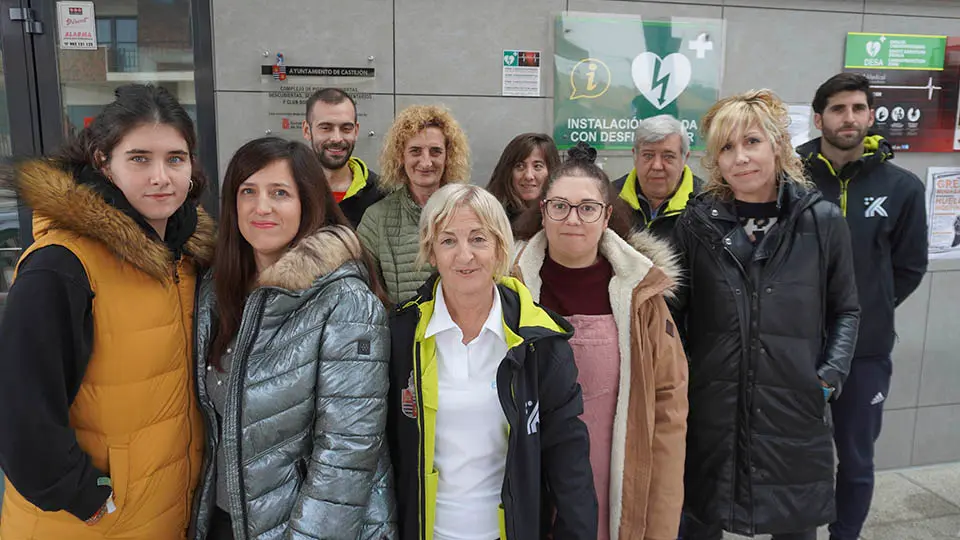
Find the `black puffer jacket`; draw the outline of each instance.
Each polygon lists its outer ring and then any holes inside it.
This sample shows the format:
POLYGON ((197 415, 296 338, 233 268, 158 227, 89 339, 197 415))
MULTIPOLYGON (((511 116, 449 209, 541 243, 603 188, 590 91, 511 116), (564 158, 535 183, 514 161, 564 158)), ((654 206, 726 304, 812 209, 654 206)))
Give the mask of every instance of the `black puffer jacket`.
POLYGON ((834 514, 833 472, 834 464, 830 419, 820 380, 841 391, 856 344, 859 312, 848 228, 837 206, 791 182, 782 182, 779 195, 781 218, 754 249, 734 213, 733 204, 706 193, 692 201, 676 226, 677 241, 687 270, 687 286, 680 291, 679 307, 686 333, 690 372, 685 506, 700 521, 722 524, 725 530, 741 534, 798 532, 832 521, 834 514))

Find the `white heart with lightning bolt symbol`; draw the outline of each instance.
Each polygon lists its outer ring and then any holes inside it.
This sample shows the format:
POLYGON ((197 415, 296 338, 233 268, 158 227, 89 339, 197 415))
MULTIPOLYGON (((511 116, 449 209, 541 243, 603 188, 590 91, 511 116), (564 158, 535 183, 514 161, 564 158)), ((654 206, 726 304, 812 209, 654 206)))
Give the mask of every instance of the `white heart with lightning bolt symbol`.
POLYGON ((870 57, 876 57, 880 51, 881 47, 881 43, 877 41, 869 41, 866 45, 866 50, 870 57))
POLYGON ((652 105, 661 110, 679 97, 689 84, 692 76, 692 68, 689 60, 684 54, 674 53, 662 58, 653 52, 644 52, 636 57, 632 63, 632 77, 636 87, 640 92, 652 105))

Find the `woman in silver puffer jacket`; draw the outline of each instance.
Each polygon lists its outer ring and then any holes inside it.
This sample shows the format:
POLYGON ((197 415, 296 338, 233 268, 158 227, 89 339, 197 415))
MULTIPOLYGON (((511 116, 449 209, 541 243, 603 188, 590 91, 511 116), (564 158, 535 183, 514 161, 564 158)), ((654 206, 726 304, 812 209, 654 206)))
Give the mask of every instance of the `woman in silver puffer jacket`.
POLYGON ((389 334, 382 290, 372 272, 372 264, 332 197, 315 155, 303 144, 265 137, 246 144, 234 156, 224 177, 218 245, 213 270, 200 284, 196 317, 197 387, 207 427, 207 448, 189 537, 194 540, 341 539, 396 539, 392 474, 384 433, 388 382, 389 334))

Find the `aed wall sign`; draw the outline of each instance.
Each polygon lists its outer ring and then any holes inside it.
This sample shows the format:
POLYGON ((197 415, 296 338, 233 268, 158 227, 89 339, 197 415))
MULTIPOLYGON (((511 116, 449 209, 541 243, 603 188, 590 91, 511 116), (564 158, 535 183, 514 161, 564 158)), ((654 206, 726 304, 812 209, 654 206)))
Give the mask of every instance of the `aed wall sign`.
POLYGON ((640 121, 651 116, 669 114, 679 119, 684 126, 692 149, 703 149, 698 126, 702 117, 718 99, 722 73, 724 22, 719 19, 674 18, 667 20, 648 20, 635 16, 605 15, 567 12, 558 16, 556 24, 554 137, 559 148, 566 149, 583 140, 600 150, 632 150, 635 130, 640 121))
POLYGON ((960 111, 957 104, 960 99, 960 37, 929 35, 851 32, 847 34, 844 71, 862 74, 869 80, 873 94, 874 120, 872 130, 887 139, 897 152, 951 152, 960 150, 960 111))

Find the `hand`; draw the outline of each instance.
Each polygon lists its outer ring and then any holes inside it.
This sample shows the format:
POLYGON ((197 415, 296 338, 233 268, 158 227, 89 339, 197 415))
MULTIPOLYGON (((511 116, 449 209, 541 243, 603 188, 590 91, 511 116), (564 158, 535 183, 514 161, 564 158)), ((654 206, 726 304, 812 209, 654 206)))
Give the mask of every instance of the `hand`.
POLYGON ((835 390, 835 388, 828 385, 825 381, 821 380, 821 384, 824 400, 825 402, 829 402, 835 390))

